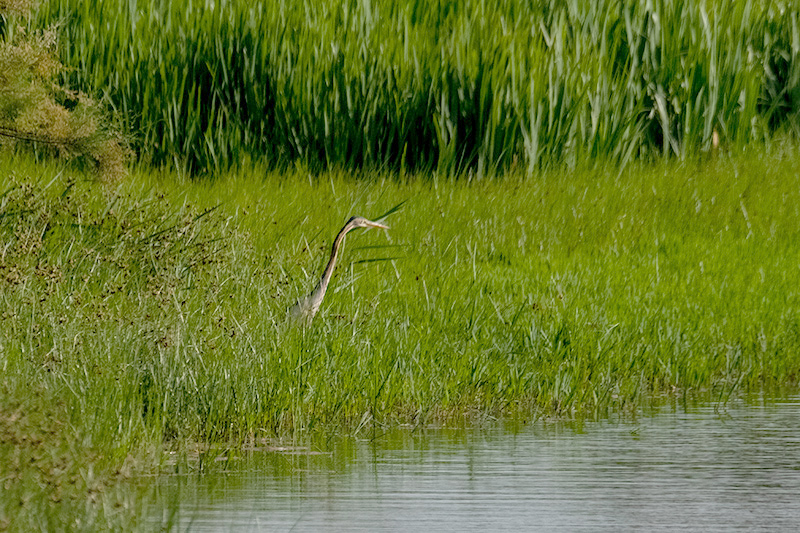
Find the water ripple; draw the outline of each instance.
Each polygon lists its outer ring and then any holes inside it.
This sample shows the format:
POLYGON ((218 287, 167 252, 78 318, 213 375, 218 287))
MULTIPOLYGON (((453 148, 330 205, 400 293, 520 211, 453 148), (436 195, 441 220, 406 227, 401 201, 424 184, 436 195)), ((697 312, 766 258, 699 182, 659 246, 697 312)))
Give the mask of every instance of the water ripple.
POLYGON ((557 425, 535 425, 520 431, 503 430, 439 431, 358 444, 345 461, 333 456, 295 458, 287 465, 287 458, 251 458, 238 473, 164 479, 160 488, 159 511, 152 519, 153 525, 193 531, 697 531, 795 531, 800 529, 800 402, 796 400, 759 405, 741 405, 720 415, 711 408, 666 412, 634 423, 585 423, 579 430, 557 425))

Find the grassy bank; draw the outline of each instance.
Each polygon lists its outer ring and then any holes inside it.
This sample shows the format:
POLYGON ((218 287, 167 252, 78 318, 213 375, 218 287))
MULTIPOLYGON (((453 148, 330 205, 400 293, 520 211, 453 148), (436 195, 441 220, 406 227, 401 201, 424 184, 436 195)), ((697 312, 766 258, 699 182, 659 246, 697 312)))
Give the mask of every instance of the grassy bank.
POLYGON ((674 162, 616 172, 592 170, 471 182, 416 176, 371 175, 369 181, 334 171, 315 177, 300 169, 278 174, 249 170, 219 181, 199 183, 141 169, 123 184, 102 187, 76 172, 5 156, 0 163, 0 276, 2 308, 0 319, 0 462, 3 466, 0 520, 18 529, 94 528, 125 523, 136 510, 136 497, 113 491, 130 473, 150 470, 163 444, 179 448, 196 441, 224 442, 322 431, 366 432, 369 428, 480 420, 487 416, 597 416, 637 410, 668 394, 724 400, 732 395, 796 388, 800 367, 799 280, 800 156, 794 148, 775 146, 705 161, 674 162), (351 233, 321 313, 308 330, 286 323, 286 309, 315 283, 337 230, 352 213, 375 217, 405 201, 386 221, 392 230, 351 233))
POLYGON ((69 84, 91 94, 106 95, 138 138, 137 146, 145 159, 201 170, 223 168, 247 155, 270 161, 301 161, 311 166, 437 169, 442 172, 469 169, 481 174, 513 166, 531 169, 554 162, 583 163, 594 158, 625 164, 634 157, 661 154, 691 155, 710 147, 715 129, 724 143, 740 145, 770 137, 775 130, 793 129, 800 109, 800 75, 797 1, 678 0, 569 2, 508 0, 455 2, 440 0, 303 1, 289 0, 252 5, 245 2, 196 0, 123 2, 111 0, 90 3, 73 0, 47 0, 37 10, 34 27, 58 22, 69 84))

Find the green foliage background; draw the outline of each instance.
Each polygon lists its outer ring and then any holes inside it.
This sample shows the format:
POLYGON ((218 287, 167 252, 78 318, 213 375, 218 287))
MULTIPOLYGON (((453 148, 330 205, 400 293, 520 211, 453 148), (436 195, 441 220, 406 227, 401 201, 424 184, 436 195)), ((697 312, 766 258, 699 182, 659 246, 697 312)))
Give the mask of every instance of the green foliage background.
POLYGON ((657 154, 687 155, 709 148, 714 129, 728 146, 766 139, 777 130, 796 130, 800 101, 798 1, 680 0, 619 1, 485 0, 279 0, 272 2, 185 0, 98 1, 46 0, 37 11, 37 26, 59 22, 70 85, 92 93, 105 94, 140 136, 138 146, 146 160, 199 170, 224 168, 251 157, 277 163, 300 160, 315 168, 330 166, 429 169, 451 172, 471 171, 481 175, 495 169, 518 166, 528 170, 560 162, 609 161, 625 164, 635 157, 657 154))

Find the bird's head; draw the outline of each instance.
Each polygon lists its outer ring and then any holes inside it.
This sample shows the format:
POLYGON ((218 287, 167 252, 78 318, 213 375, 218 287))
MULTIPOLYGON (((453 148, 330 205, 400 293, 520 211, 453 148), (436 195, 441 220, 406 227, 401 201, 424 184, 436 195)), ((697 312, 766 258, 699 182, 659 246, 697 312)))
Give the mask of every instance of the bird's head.
POLYGON ((382 229, 389 229, 389 227, 385 225, 375 222, 369 220, 363 217, 357 216, 353 216, 346 225, 351 229, 362 228, 370 228, 370 227, 382 229))

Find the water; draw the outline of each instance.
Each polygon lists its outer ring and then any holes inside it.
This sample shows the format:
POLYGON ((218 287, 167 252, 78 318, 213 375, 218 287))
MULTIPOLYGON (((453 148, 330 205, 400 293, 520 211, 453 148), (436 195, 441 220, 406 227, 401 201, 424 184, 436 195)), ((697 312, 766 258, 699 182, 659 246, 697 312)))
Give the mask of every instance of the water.
POLYGON ((713 407, 668 409, 634 423, 606 422, 575 425, 539 423, 520 428, 400 432, 369 441, 342 441, 331 445, 331 454, 311 455, 296 453, 253 452, 215 464, 221 472, 162 478, 157 504, 163 509, 152 518, 153 526, 192 531, 747 531, 800 531, 800 400, 729 406, 721 413, 713 407))

